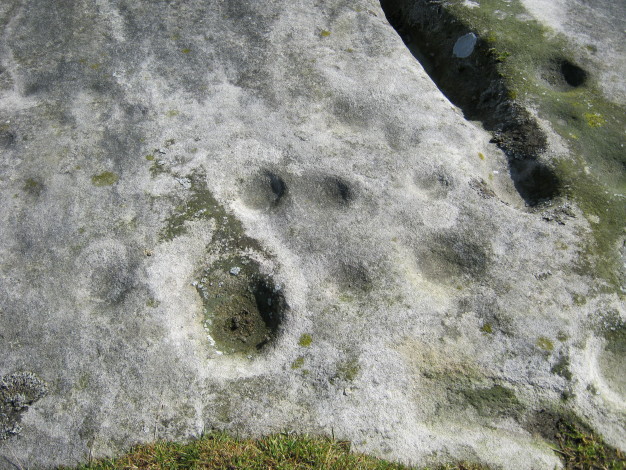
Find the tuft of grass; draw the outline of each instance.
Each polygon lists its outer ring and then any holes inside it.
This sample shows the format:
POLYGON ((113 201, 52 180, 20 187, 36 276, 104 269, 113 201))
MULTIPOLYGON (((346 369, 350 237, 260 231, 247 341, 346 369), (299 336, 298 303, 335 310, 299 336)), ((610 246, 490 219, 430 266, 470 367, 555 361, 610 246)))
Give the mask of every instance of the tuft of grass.
MULTIPOLYGON (((216 431, 187 443, 159 442, 135 446, 128 454, 117 458, 102 459, 78 466, 72 470, 219 470, 243 469, 258 470, 274 469, 279 470, 407 470, 416 468, 353 452, 349 442, 327 437, 318 437, 285 433, 275 434, 259 439, 247 439, 235 438, 224 432, 216 431)), ((566 470, 624 470, 626 460, 621 452, 606 445, 601 438, 570 423, 561 423, 555 438, 559 448, 554 448, 562 460, 566 470)), ((434 470, 490 470, 483 464, 462 461, 428 468, 434 470)), ((58 470, 71 470, 68 466, 58 470)))
POLYGON ((586 433, 576 426, 572 424, 562 424, 560 431, 556 436, 559 444, 559 450, 554 449, 560 455, 567 470, 622 470, 626 469, 626 456, 618 450, 606 445, 601 438, 597 436, 592 432, 586 433))
POLYGON ((186 444, 165 442, 135 446, 128 454, 116 459, 103 459, 79 466, 75 470, 160 469, 174 470, 191 469, 213 470, 238 469, 263 470, 269 469, 294 470, 318 469, 355 470, 405 470, 411 467, 364 455, 350 452, 350 443, 323 437, 314 437, 289 434, 275 434, 259 439, 239 439, 222 432, 215 432, 186 444))

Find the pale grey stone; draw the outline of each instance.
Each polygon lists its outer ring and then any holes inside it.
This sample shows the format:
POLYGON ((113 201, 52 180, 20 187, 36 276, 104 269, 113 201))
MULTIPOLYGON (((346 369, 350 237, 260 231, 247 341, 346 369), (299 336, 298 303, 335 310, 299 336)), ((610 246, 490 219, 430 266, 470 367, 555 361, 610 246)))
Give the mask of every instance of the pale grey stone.
POLYGON ((477 40, 477 36, 473 33, 470 32, 458 38, 454 45, 453 49, 453 53, 456 57, 461 58, 466 58, 470 56, 474 50, 477 40))
MULTIPOLYGON (((542 174, 534 164, 514 170, 492 135, 449 103, 388 22, 377 0, 173 1, 112 0, 60 2, 40 0, 3 0, 0 9, 0 376, 32 371, 48 393, 14 393, 3 405, 20 408, 19 420, 1 418, 0 469, 17 467, 48 468, 121 453, 136 443, 164 439, 187 440, 215 428, 250 436, 284 430, 331 434, 352 441, 356 450, 416 464, 431 465, 434 460, 474 460, 510 469, 553 468, 561 463, 544 436, 540 418, 553 409, 579 414, 610 443, 623 449, 626 441, 623 366, 624 299, 579 262, 594 227, 575 204, 544 208, 515 185, 510 174, 542 174)), ((549 138, 546 153, 563 151, 558 139, 549 138)))

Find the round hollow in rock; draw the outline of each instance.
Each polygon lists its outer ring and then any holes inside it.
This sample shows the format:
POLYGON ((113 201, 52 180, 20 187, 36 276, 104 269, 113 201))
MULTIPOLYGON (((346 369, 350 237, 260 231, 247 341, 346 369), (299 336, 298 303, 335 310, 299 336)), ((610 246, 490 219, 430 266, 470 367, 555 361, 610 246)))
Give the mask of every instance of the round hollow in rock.
POLYGON ((535 206, 543 202, 552 200, 560 195, 561 189, 561 184, 554 170, 539 160, 528 159, 526 160, 513 160, 510 164, 510 172, 516 189, 529 206, 535 206))
POLYGON ((258 210, 270 210, 280 207, 286 198, 289 191, 288 185, 283 177, 274 171, 264 170, 255 175, 245 186, 242 196, 245 203, 248 207, 258 210))
POLYGON ((328 177, 325 182, 325 190, 329 198, 330 199, 340 205, 348 205, 355 199, 355 191, 348 182, 338 177, 328 177))
POLYGON ((561 74, 566 83, 572 87, 578 87, 584 85, 587 79, 587 72, 583 69, 567 60, 563 60, 560 65, 561 74))
POLYGON ((571 61, 562 57, 558 57, 549 61, 547 65, 543 69, 541 73, 542 78, 554 89, 558 91, 565 91, 583 86, 587 83, 588 77, 588 73, 582 68, 571 61))

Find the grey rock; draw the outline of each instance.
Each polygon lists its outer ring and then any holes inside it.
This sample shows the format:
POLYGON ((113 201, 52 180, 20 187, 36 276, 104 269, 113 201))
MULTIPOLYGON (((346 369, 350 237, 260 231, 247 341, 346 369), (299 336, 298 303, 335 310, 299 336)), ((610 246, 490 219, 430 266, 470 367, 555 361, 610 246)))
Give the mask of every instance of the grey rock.
POLYGON ((39 378, 34 374, 30 372, 18 372, 3 376, 0 382, 0 441, 5 440, 11 437, 18 435, 22 429, 19 423, 22 413, 31 405, 46 395, 48 390, 47 385, 39 378))
MULTIPOLYGON (((509 160, 490 134, 449 103, 400 39, 376 1, 238 0, 206 2, 4 0, 0 5, 0 262, 0 433, 0 468, 10 468, 16 454, 28 468, 49 468, 122 453, 135 443, 164 439, 186 440, 212 428, 256 436, 287 429, 299 433, 328 433, 353 442, 356 450, 427 466, 435 458, 482 461, 499 468, 553 468, 560 464, 545 429, 534 418, 545 409, 577 413, 613 445, 624 449, 626 414, 623 377, 624 298, 582 262, 581 253, 593 240, 594 222, 572 201, 565 212, 540 205, 561 204, 539 196, 531 208, 513 181, 509 160), (26 367, 38 376, 13 376, 26 367)), ((549 133, 545 159, 568 155, 564 144, 549 133)), ((517 169, 525 175, 545 176, 543 167, 528 165, 517 169)))

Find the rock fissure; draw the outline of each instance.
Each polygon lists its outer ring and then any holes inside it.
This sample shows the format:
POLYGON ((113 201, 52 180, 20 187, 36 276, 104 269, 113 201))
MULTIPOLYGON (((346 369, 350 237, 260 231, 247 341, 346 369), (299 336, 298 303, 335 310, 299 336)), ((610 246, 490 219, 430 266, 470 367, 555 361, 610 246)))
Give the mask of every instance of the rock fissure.
MULTIPOLYGON (((498 63, 503 59, 487 42, 451 13, 439 1, 425 0, 381 0, 381 5, 389 22, 399 34, 405 44, 439 88, 450 101, 461 109, 468 120, 479 121, 493 136, 493 141, 507 156, 511 178, 520 195, 530 207, 559 197, 561 184, 555 172, 541 157, 547 146, 547 137, 530 113, 510 97, 512 93, 498 69, 498 63)), ((568 62, 563 71, 572 82, 580 81, 580 73, 574 64, 568 62)))

